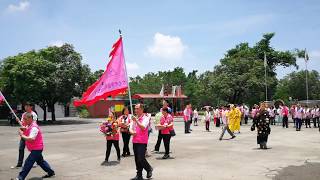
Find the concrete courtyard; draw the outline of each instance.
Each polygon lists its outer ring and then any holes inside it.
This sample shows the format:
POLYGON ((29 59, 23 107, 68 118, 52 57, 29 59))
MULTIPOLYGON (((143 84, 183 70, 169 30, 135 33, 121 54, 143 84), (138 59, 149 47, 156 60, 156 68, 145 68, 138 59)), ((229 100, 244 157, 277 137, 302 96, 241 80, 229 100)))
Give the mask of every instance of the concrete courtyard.
MULTIPOLYGON (((147 159, 154 169, 153 179, 188 180, 264 180, 273 179, 282 180, 287 179, 320 180, 320 174, 320 134, 317 128, 307 129, 303 128, 301 132, 296 132, 292 125, 287 129, 277 126, 272 126, 272 131, 269 137, 268 150, 259 150, 256 141, 256 132, 251 132, 249 124, 241 127, 241 132, 235 139, 229 140, 230 136, 226 133, 223 141, 218 140, 222 128, 211 127, 211 132, 206 132, 202 123, 197 126, 192 126, 193 132, 189 134, 184 134, 183 123, 180 119, 175 123, 176 135, 171 142, 171 159, 161 160, 162 154, 153 154, 147 159)), ((79 179, 91 180, 108 179, 127 180, 135 176, 135 169, 134 156, 122 158, 120 163, 117 162, 114 147, 110 156, 110 163, 106 165, 101 165, 104 159, 106 146, 104 138, 98 129, 98 124, 103 119, 68 119, 54 125, 41 125, 43 131, 45 144, 44 157, 56 172, 56 176, 51 179, 64 179, 68 180, 79 179)), ((17 160, 19 137, 17 133, 17 127, 2 125, 0 129, 0 180, 6 180, 16 177, 20 169, 10 169, 10 166, 15 165, 17 160)), ((39 166, 31 170, 27 179, 38 180, 44 173, 39 166)), ((158 133, 154 132, 150 138, 148 148, 150 152, 154 147, 158 133)), ((163 142, 159 151, 164 152, 163 142)), ((119 147, 122 152, 122 139, 119 147)), ((26 149, 25 159, 29 155, 26 149)))

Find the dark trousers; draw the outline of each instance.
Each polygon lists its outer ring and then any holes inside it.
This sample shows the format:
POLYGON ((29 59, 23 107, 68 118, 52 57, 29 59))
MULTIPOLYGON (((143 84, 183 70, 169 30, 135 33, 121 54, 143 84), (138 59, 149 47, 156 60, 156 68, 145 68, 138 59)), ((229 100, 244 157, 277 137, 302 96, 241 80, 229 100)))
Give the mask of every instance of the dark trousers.
POLYGON ((194 125, 198 125, 198 118, 194 118, 194 125))
POLYGON ((171 135, 169 134, 162 134, 163 139, 165 148, 165 154, 169 155, 170 149, 170 143, 171 135))
POLYGON ((123 145, 123 155, 130 155, 129 143, 130 141, 131 134, 129 133, 124 132, 122 133, 123 145))
POLYGON ((296 124, 296 128, 297 130, 301 130, 302 122, 302 120, 298 118, 295 119, 296 124))
POLYGON ((158 137, 157 142, 154 149, 155 151, 159 151, 161 143, 163 137, 161 133, 160 134, 160 129, 158 132, 158 137))
POLYGON ((137 172, 137 176, 142 177, 142 170, 145 169, 147 171, 151 171, 152 169, 152 168, 146 159, 145 156, 147 145, 148 144, 133 143, 133 147, 135 159, 136 168, 137 172))
POLYGON ((49 174, 49 175, 54 174, 54 172, 51 168, 49 164, 44 160, 42 154, 42 150, 32 150, 28 157, 27 158, 25 162, 21 172, 20 172, 18 177, 20 180, 24 180, 30 171, 33 166, 33 165, 36 161, 37 163, 43 170, 49 174))
POLYGON ((307 129, 309 125, 310 128, 311 127, 310 120, 310 118, 306 118, 305 123, 307 129))
POLYGON ((283 116, 283 125, 281 126, 288 128, 288 116, 283 116))
POLYGON ((117 158, 120 159, 120 154, 119 141, 117 140, 107 140, 107 147, 106 151, 105 160, 108 161, 109 159, 110 154, 112 145, 113 144, 116 150, 117 154, 117 158))
POLYGON ((205 123, 205 127, 207 131, 209 131, 210 121, 206 121, 205 123))
POLYGON ((217 118, 216 121, 216 127, 220 127, 220 118, 217 118))
POLYGON ((314 127, 317 127, 317 117, 312 118, 313 120, 314 127))
POLYGON ((23 164, 24 157, 25 143, 25 139, 24 141, 21 137, 19 144, 19 153, 17 166, 22 166, 23 164))
POLYGON ((189 127, 190 129, 189 122, 190 121, 184 121, 185 127, 185 133, 189 133, 190 131, 190 130, 189 127))
POLYGON ((269 120, 270 121, 269 124, 274 125, 275 125, 275 117, 270 117, 269 120))
POLYGON ((248 122, 248 116, 246 114, 244 119, 245 123, 246 125, 248 122))

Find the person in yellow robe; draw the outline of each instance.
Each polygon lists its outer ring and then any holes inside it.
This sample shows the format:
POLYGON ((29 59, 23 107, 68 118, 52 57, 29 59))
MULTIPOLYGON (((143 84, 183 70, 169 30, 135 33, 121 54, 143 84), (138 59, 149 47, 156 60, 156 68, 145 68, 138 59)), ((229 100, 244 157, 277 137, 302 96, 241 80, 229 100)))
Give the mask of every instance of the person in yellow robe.
POLYGON ((241 115, 241 111, 232 104, 230 106, 230 110, 228 114, 229 122, 229 127, 231 131, 231 132, 235 132, 236 131, 240 132, 240 127, 241 115))

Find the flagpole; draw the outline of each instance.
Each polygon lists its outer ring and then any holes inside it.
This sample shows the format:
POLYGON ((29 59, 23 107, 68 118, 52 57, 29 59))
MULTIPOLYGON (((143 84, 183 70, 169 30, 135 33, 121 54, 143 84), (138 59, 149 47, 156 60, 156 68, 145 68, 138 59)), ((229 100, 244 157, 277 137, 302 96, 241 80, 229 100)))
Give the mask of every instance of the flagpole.
MULTIPOLYGON (((129 98, 130 104, 131 115, 132 114, 134 114, 132 102, 131 96, 131 92, 129 82, 129 78, 127 72, 127 66, 125 61, 125 57, 124 59, 125 65, 125 71, 127 79, 128 91, 129 98)), ((122 37, 122 33, 120 29, 119 30, 120 37, 122 37)), ((124 54, 123 55, 124 57, 124 54)))
POLYGON ((307 103, 308 106, 309 97, 308 90, 308 74, 307 61, 308 61, 306 55, 306 49, 305 51, 305 59, 306 73, 306 89, 307 103))
POLYGON ((5 102, 9 108, 10 110, 14 115, 16 119, 19 119, 18 123, 19 123, 20 126, 22 126, 22 123, 21 125, 20 120, 17 116, 13 110, 10 105, 7 101, 5 97, 0 90, 0 96, 2 96, 5 102))
POLYGON ((267 66, 266 60, 267 62, 266 58, 266 54, 264 51, 264 60, 265 74, 265 98, 267 102, 267 68, 266 70, 267 66))

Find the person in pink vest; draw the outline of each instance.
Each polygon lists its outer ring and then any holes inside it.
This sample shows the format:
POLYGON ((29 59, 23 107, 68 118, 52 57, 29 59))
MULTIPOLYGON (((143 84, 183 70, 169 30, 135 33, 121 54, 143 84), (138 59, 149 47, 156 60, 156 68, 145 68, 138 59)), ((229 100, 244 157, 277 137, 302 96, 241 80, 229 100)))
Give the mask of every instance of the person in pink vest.
POLYGON ((170 130, 173 130, 173 118, 169 113, 169 109, 167 108, 162 108, 162 113, 163 115, 160 120, 160 124, 156 126, 159 127, 161 135, 163 139, 165 148, 165 153, 162 159, 167 159, 171 156, 169 156, 170 148, 170 138, 171 140, 170 130))
POLYGON ((146 159, 145 155, 147 147, 148 141, 148 135, 149 117, 144 114, 143 108, 143 104, 136 104, 135 107, 135 112, 137 117, 133 116, 132 118, 132 122, 130 126, 130 132, 133 136, 132 140, 135 159, 136 168, 137 172, 136 177, 132 178, 132 180, 143 180, 142 173, 142 172, 144 168, 147 172, 147 178, 151 178, 153 169, 150 165, 146 159))
POLYGON ((284 125, 282 125, 284 129, 284 127, 288 128, 288 123, 289 109, 287 106, 284 105, 282 106, 281 107, 282 110, 281 110, 283 118, 282 120, 283 124, 284 125))
POLYGON ((55 173, 51 168, 49 164, 43 159, 42 153, 44 146, 42 133, 39 127, 35 121, 33 121, 33 115, 30 113, 26 113, 24 118, 24 122, 27 126, 27 127, 23 132, 20 128, 19 134, 22 139, 24 139, 28 150, 30 151, 30 153, 25 162, 21 172, 20 172, 18 178, 17 176, 16 180, 24 180, 30 171, 33 166, 35 162, 47 173, 43 178, 47 178, 51 177, 55 175, 55 173))
POLYGON ((185 133, 190 133, 190 127, 189 123, 190 125, 191 113, 191 105, 192 104, 188 103, 185 108, 183 113, 184 117, 183 115, 185 127, 185 133))
MULTIPOLYGON (((25 118, 26 113, 31 113, 33 117, 32 116, 33 121, 35 121, 36 122, 38 118, 36 113, 33 110, 33 104, 29 102, 26 102, 24 106, 25 111, 22 115, 21 120, 17 119, 16 120, 21 126, 25 126, 24 118, 25 118)), ((25 141, 22 139, 20 139, 19 146, 19 150, 18 161, 16 166, 12 166, 11 169, 18 168, 22 167, 23 163, 25 147, 25 141)))
POLYGON ((103 163, 107 163, 109 160, 109 158, 110 154, 112 145, 114 145, 115 148, 117 153, 117 160, 120 161, 120 154, 119 141, 120 137, 119 133, 119 121, 115 119, 113 113, 110 113, 108 120, 109 121, 111 121, 113 129, 112 128, 113 133, 109 135, 106 136, 107 144, 106 142, 107 146, 105 157, 105 162, 103 163))

